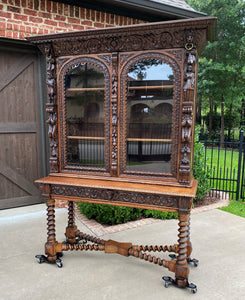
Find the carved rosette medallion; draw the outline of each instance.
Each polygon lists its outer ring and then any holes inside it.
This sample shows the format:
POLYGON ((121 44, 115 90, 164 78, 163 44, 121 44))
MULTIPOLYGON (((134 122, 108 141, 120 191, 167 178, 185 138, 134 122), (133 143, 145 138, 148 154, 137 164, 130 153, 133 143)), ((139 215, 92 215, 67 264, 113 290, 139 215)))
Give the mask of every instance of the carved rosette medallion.
POLYGON ((185 48, 184 76, 183 98, 181 130, 181 146, 180 165, 179 169, 180 177, 180 182, 185 184, 189 184, 191 180, 191 152, 193 136, 193 119, 194 97, 195 97, 194 93, 196 82, 196 57, 197 53, 196 48, 193 42, 193 38, 191 34, 189 34, 186 41, 185 48))
POLYGON ((115 203, 130 204, 148 205, 161 207, 165 207, 176 208, 178 205, 177 201, 178 201, 176 197, 172 196, 157 194, 152 194, 137 192, 133 192, 117 190, 93 188, 85 187, 70 186, 60 185, 52 185, 51 192, 52 196, 66 196, 75 198, 76 197, 92 200, 101 200, 115 203))
POLYGON ((48 94, 46 107, 46 111, 48 114, 48 118, 46 122, 48 125, 48 133, 50 148, 50 159, 49 157, 50 171, 53 172, 59 172, 58 147, 58 132, 57 123, 58 119, 57 112, 57 102, 56 79, 56 60, 53 54, 53 50, 50 44, 45 44, 44 52, 46 56, 47 72, 47 94, 48 94))
POLYGON ((118 172, 118 98, 118 57, 117 53, 113 53, 112 56, 112 68, 111 89, 111 123, 112 129, 111 156, 111 175, 113 176, 117 176, 118 172))

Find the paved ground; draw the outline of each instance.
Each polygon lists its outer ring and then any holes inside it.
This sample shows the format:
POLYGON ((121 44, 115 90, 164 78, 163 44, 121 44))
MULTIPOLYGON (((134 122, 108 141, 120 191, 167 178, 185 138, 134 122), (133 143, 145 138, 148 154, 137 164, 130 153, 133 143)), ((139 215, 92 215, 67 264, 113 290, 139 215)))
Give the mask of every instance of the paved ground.
MULTIPOLYGON (((198 285, 198 292, 194 295, 188 290, 182 290, 171 286, 166 289, 161 278, 165 275, 172 275, 167 269, 145 262, 133 257, 126 258, 116 254, 106 254, 102 252, 67 252, 63 258, 63 268, 59 269, 54 265, 40 264, 34 259, 35 254, 43 254, 43 247, 46 237, 46 214, 44 205, 36 205, 23 208, 0 211, 0 233, 1 237, 0 258, 0 282, 1 286, 0 295, 0 300, 11 299, 15 300, 42 299, 79 299, 92 300, 96 299, 121 300, 127 299, 142 300, 179 299, 183 300, 192 298, 207 300, 219 299, 240 300, 245 299, 245 241, 245 219, 216 209, 204 212, 193 214, 191 223, 192 229, 193 257, 200 259, 199 267, 190 267, 189 281, 198 285)), ((103 236, 104 239, 113 239, 123 242, 132 242, 136 244, 171 244, 176 242, 177 236, 177 220, 168 220, 103 236)), ((61 242, 64 238, 63 232, 67 219, 66 209, 57 209, 56 216, 57 240, 61 242)), ((78 219, 77 224, 80 230, 89 233, 88 229, 78 219)))

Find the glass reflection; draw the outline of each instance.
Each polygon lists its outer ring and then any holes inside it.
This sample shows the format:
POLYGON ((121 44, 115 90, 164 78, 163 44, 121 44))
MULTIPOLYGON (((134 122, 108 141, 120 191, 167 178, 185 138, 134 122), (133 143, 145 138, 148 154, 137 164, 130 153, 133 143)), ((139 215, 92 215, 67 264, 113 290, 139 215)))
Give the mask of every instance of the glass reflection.
POLYGON ((65 76, 66 100, 66 126, 67 148, 67 163, 70 165, 76 165, 86 167, 104 168, 104 119, 104 74, 94 68, 90 68, 88 64, 79 64, 74 66, 65 76))
POLYGON ((143 60, 131 67, 127 77, 127 161, 126 169, 134 171, 166 173, 170 172, 171 152, 172 111, 173 109, 173 93, 174 77, 172 69, 169 65, 160 60, 152 59, 147 60, 143 60))

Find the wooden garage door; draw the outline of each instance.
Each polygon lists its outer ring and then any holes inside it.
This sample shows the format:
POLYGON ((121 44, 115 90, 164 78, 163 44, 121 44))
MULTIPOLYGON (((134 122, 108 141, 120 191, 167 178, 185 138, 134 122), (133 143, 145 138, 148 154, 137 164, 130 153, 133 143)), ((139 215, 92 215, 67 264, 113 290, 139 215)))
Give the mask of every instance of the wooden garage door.
POLYGON ((34 180, 43 176, 42 157, 40 118, 40 104, 38 56, 34 50, 16 45, 6 46, 1 45, 0 50, 0 147, 0 209, 15 207, 33 204, 42 202, 38 187, 34 184, 34 180))

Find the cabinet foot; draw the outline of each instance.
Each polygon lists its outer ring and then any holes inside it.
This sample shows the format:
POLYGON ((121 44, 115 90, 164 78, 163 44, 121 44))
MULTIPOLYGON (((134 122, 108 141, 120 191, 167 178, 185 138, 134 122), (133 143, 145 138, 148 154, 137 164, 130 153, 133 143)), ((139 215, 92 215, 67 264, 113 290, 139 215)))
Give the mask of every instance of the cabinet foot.
POLYGON ((187 282, 186 286, 181 286, 177 285, 176 281, 172 278, 168 276, 165 276, 161 278, 164 280, 164 284, 166 288, 171 284, 176 287, 181 288, 190 288, 192 293, 196 293, 197 291, 197 286, 195 284, 187 282))

